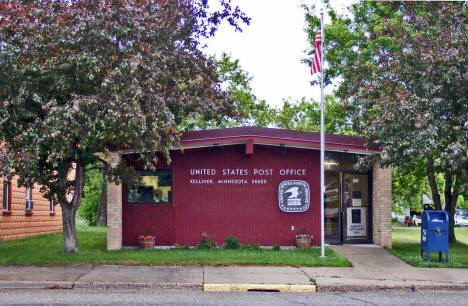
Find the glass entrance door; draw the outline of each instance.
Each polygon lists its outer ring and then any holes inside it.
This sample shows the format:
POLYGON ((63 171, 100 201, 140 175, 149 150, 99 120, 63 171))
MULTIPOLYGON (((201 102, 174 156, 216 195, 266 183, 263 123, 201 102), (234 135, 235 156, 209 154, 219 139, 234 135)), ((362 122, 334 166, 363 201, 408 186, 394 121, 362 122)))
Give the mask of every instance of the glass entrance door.
POLYGON ((339 172, 326 172, 325 175, 325 230, 325 239, 326 243, 331 244, 341 244, 341 239, 340 204, 340 188, 339 179, 340 175, 339 172))
POLYGON ((369 174, 351 173, 343 172, 342 177, 342 210, 343 214, 342 223, 342 230, 343 242, 369 242, 369 183, 369 174))

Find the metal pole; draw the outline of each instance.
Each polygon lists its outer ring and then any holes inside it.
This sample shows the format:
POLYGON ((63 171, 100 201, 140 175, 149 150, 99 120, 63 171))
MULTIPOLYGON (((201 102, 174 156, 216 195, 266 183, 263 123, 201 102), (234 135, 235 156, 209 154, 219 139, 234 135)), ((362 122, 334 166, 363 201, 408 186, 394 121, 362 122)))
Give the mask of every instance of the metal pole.
POLYGON ((321 44, 320 49, 321 53, 320 66, 321 78, 320 82, 321 92, 321 102, 320 106, 321 110, 320 138, 320 196, 321 218, 321 257, 325 257, 324 236, 324 217, 325 203, 324 199, 325 187, 324 158, 325 152, 325 144, 324 121, 325 121, 324 114, 324 68, 323 64, 325 55, 324 44, 325 36, 324 32, 323 11, 323 7, 321 10, 321 44))

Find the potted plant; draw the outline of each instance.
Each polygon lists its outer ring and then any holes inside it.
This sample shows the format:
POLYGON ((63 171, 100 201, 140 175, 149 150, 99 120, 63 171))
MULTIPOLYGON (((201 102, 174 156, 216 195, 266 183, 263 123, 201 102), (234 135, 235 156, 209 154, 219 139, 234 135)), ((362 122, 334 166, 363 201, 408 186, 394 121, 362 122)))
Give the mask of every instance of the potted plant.
POLYGON ((156 236, 152 235, 139 235, 138 238, 139 247, 142 249, 153 249, 155 245, 156 236))
POLYGON ((311 246, 311 242, 313 237, 312 235, 304 234, 299 234, 295 236, 295 241, 296 247, 301 249, 305 248, 309 248, 311 246))

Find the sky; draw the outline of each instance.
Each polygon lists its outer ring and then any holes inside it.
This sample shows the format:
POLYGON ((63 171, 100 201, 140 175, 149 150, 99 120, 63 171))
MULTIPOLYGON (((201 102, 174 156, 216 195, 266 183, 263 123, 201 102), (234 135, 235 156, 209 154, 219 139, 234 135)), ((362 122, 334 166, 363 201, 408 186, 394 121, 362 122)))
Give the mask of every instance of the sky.
MULTIPOLYGON (((241 67, 253 77, 251 84, 253 91, 257 98, 266 100, 269 105, 276 107, 281 107, 284 99, 299 100, 303 97, 320 101, 320 89, 318 85, 312 87, 309 82, 318 76, 311 76, 310 67, 300 61, 307 56, 305 51, 308 47, 307 36, 304 30, 306 26, 304 9, 300 8, 301 4, 321 6, 321 1, 317 0, 231 0, 232 7, 237 5, 252 19, 249 26, 243 25, 243 32, 235 32, 232 27, 225 25, 221 27, 214 37, 210 38, 207 42, 206 54, 219 56, 223 52, 231 55, 231 59, 238 59, 241 67)), ((342 1, 335 0, 337 6, 341 8, 343 5, 342 1)), ((331 92, 331 88, 327 88, 326 92, 331 92)))

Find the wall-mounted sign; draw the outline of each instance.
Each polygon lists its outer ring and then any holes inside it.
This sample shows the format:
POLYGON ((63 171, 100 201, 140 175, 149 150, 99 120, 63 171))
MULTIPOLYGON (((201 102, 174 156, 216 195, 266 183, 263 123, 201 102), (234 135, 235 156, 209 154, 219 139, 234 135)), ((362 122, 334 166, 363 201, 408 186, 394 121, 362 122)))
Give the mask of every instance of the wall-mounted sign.
POLYGON ((189 178, 188 182, 192 185, 255 185, 265 185, 269 183, 271 177, 280 176, 307 176, 307 169, 303 168, 283 168, 279 169, 265 168, 190 168, 188 170, 189 178))
POLYGON ((367 215, 367 207, 348 207, 347 210, 347 236, 352 237, 367 236, 367 221, 366 223, 367 215))
POLYGON ((279 185, 278 191, 279 207, 283 212, 304 212, 308 210, 310 205, 310 189, 308 183, 304 181, 300 180, 288 180, 286 181, 282 181, 279 185))

